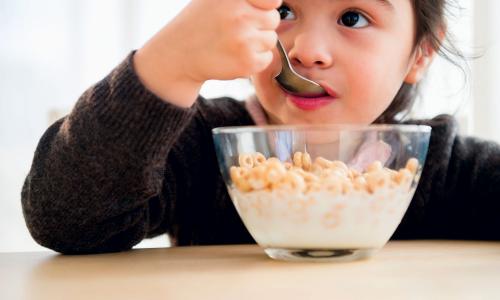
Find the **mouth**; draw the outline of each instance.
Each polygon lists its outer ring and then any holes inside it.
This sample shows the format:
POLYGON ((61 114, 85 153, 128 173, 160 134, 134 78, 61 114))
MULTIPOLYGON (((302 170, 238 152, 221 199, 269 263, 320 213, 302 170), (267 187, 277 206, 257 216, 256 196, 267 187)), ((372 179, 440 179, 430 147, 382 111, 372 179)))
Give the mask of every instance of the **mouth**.
POLYGON ((314 95, 303 97, 291 94, 283 89, 283 91, 286 97, 286 100, 299 109, 305 111, 314 111, 326 106, 338 100, 338 94, 330 87, 326 83, 318 82, 323 88, 327 93, 327 94, 318 95, 314 95))

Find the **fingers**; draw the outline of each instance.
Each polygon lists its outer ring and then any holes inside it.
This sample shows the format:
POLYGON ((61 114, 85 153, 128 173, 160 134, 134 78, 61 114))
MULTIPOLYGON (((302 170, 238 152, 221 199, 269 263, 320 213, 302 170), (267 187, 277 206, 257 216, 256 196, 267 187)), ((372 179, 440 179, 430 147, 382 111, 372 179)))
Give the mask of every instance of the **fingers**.
POLYGON ((270 51, 276 47, 278 36, 276 32, 274 31, 260 31, 252 44, 254 48, 253 50, 259 52, 261 52, 270 51))
POLYGON ((257 24, 256 24, 258 29, 265 30, 275 30, 279 25, 281 21, 280 15, 278 11, 276 10, 269 10, 271 11, 261 12, 257 15, 256 20, 257 24))
POLYGON ((257 29, 264 30, 275 30, 279 25, 281 21, 281 18, 279 13, 276 9, 266 10, 259 9, 251 5, 247 4, 246 7, 242 7, 237 11, 232 14, 232 18, 233 22, 237 22, 241 24, 246 24, 251 26, 257 29))
POLYGON ((263 71, 265 69, 272 63, 273 59, 273 53, 270 51, 266 51, 268 52, 264 52, 260 53, 254 57, 254 62, 253 69, 250 75, 263 71))
POLYGON ((259 9, 266 10, 270 10, 278 8, 282 3, 282 0, 247 0, 251 5, 259 9))
POLYGON ((277 37, 278 39, 276 32, 272 31, 259 32, 252 44, 252 49, 251 51, 253 54, 249 56, 252 57, 251 62, 252 60, 251 74, 257 73, 262 71, 266 68, 272 63, 273 59, 273 53, 272 49, 276 48, 277 37))

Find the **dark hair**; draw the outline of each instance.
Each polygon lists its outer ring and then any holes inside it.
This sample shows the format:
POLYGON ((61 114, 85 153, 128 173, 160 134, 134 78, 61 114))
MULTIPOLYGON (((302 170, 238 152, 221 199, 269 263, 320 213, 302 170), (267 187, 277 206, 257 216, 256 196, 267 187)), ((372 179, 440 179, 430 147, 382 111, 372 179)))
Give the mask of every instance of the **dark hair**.
MULTIPOLYGON (((422 42, 429 42, 432 48, 438 52, 443 57, 457 66, 459 64, 454 62, 451 56, 455 56, 462 57, 459 51, 452 44, 449 37, 446 40, 446 47, 440 38, 440 33, 446 29, 446 12, 451 0, 411 0, 413 6, 416 24, 415 41, 414 45, 415 49, 420 46, 422 42)), ((389 106, 377 119, 374 123, 396 123, 407 117, 414 105, 419 92, 419 84, 412 84, 403 83, 397 94, 389 106)))

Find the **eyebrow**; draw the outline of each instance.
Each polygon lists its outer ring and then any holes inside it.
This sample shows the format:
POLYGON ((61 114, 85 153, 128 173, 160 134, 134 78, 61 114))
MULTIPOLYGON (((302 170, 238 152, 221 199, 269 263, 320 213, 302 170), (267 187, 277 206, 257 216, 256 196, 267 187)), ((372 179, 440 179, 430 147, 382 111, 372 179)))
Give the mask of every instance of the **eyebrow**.
MULTIPOLYGON (((391 10, 393 10, 395 9, 393 3, 389 0, 372 0, 372 2, 376 2, 375 3, 391 10)), ((339 1, 344 2, 348 2, 353 1, 353 0, 329 0, 330 2, 339 1)), ((365 0, 358 0, 359 1, 367 1, 365 0)), ((356 0, 354 0, 355 2, 356 0)))
POLYGON ((392 11, 394 8, 394 7, 392 3, 388 0, 375 0, 377 3, 383 6, 390 8, 392 11))

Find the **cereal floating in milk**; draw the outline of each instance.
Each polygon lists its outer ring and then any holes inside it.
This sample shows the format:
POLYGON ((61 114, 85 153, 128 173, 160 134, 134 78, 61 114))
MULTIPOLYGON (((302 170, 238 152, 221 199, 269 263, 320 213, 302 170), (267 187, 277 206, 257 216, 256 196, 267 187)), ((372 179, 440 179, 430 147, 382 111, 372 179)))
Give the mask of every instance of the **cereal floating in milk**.
POLYGON ((273 157, 266 159, 263 153, 243 154, 239 156, 239 167, 235 166, 231 167, 230 172, 231 179, 237 188, 243 192, 266 190, 286 189, 297 192, 306 193, 313 191, 324 190, 334 193, 348 194, 353 191, 363 191, 372 194, 378 189, 385 187, 394 187, 403 185, 409 187, 419 167, 418 159, 413 158, 409 159, 405 167, 397 171, 384 167, 380 161, 375 161, 370 164, 363 173, 349 167, 341 161, 331 161, 322 157, 318 157, 313 161, 308 153, 294 152, 292 162, 282 162, 278 159, 273 157))
POLYGON ((415 187, 415 176, 421 168, 416 158, 409 159, 404 168, 398 170, 386 169, 380 161, 374 161, 361 172, 340 161, 332 161, 321 157, 311 158, 310 154, 296 151, 289 162, 283 162, 273 157, 266 159, 262 153, 243 154, 239 156, 239 166, 230 167, 230 174, 233 184, 229 187, 229 191, 240 215, 253 236, 260 245, 291 249, 334 249, 379 248, 385 244, 399 223, 411 200, 415 187))

